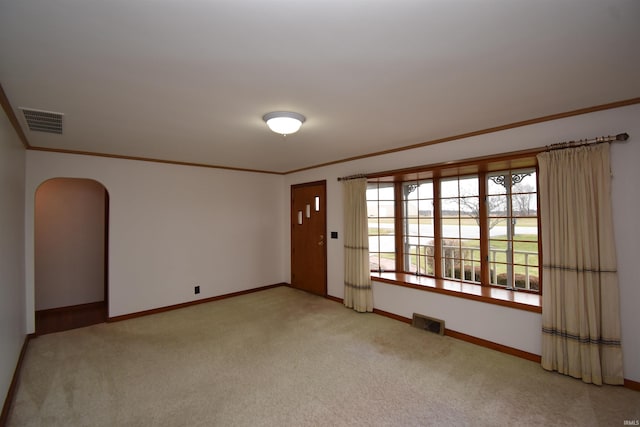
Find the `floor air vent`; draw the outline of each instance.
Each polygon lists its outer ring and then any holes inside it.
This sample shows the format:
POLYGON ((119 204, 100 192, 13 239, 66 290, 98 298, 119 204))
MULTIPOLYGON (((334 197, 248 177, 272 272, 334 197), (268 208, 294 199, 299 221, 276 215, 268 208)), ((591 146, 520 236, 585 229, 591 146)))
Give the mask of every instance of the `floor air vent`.
POLYGON ((20 107, 24 115, 25 120, 28 126, 30 131, 37 131, 58 134, 62 134, 63 130, 62 126, 63 122, 63 114, 61 113, 46 111, 24 108, 20 107))
POLYGON ((413 312, 412 325, 414 327, 442 335, 444 335, 445 325, 443 320, 433 318, 418 314, 413 312))

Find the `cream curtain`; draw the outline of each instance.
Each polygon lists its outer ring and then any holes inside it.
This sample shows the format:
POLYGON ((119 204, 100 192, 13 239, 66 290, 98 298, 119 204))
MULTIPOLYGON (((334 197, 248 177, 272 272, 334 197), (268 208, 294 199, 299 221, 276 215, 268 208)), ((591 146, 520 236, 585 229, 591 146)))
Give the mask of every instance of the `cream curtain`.
POLYGON ((609 143, 576 148, 552 151, 539 154, 540 208, 543 262, 542 326, 542 367, 582 379, 585 383, 604 384, 624 384, 623 374, 618 287, 611 207, 609 143))
POLYGON ((345 283, 344 298, 344 305, 359 312, 373 312, 373 296, 370 276, 368 238, 368 223, 366 197, 367 178, 352 179, 343 180, 344 210, 344 248, 345 256, 344 279, 345 283))

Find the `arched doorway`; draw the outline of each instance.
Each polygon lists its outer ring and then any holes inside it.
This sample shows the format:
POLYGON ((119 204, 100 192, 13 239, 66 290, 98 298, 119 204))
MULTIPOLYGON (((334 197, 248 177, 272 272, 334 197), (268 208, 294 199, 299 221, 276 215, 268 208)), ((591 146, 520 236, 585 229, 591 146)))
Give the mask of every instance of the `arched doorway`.
POLYGON ((44 182, 36 189, 34 234, 35 246, 35 331, 37 335, 77 328, 106 321, 108 314, 107 258, 108 236, 108 192, 103 185, 93 180, 72 178, 55 178, 44 182))

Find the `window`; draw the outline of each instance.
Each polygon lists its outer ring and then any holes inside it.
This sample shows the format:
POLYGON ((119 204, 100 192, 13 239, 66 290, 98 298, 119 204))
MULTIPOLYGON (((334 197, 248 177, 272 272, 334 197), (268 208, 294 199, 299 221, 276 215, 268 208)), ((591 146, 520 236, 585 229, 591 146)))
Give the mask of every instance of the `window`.
POLYGON ((367 193, 369 224, 370 269, 376 272, 398 272, 505 288, 540 292, 540 262, 538 237, 537 178, 534 158, 514 161, 495 161, 439 169, 423 170, 413 173, 370 180, 367 193))
POLYGON ((442 278, 459 279, 477 282, 481 282, 481 274, 480 261, 481 257, 480 234, 480 204, 479 181, 478 176, 466 176, 440 179, 440 212, 441 224, 442 278))
POLYGON ((422 275, 435 275, 435 256, 434 245, 435 239, 434 224, 433 183, 430 179, 413 182, 406 182, 402 184, 403 194, 403 219, 404 263, 404 270, 422 275))
POLYGON ((368 230, 369 238, 370 264, 372 270, 379 271, 391 271, 395 270, 396 253, 395 248, 395 204, 394 183, 369 183, 367 189, 368 230))
POLYGON ((487 205, 488 213, 490 284, 539 291, 538 223, 537 212, 537 183, 535 170, 529 169, 517 171, 507 171, 488 174, 487 185, 487 205))

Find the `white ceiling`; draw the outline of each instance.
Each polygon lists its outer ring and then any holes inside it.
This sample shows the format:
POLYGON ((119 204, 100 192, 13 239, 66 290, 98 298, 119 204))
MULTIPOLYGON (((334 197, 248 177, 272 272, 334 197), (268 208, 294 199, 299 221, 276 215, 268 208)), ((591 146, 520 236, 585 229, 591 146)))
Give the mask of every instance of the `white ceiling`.
POLYGON ((64 113, 64 135, 24 131, 31 146, 158 159, 279 172, 284 172, 543 116, 640 97, 640 0, 189 0, 0 0, 0 82, 18 117, 22 120, 18 106, 64 113), (308 117, 300 132, 285 138, 270 132, 260 117, 273 110, 293 110, 308 117))

